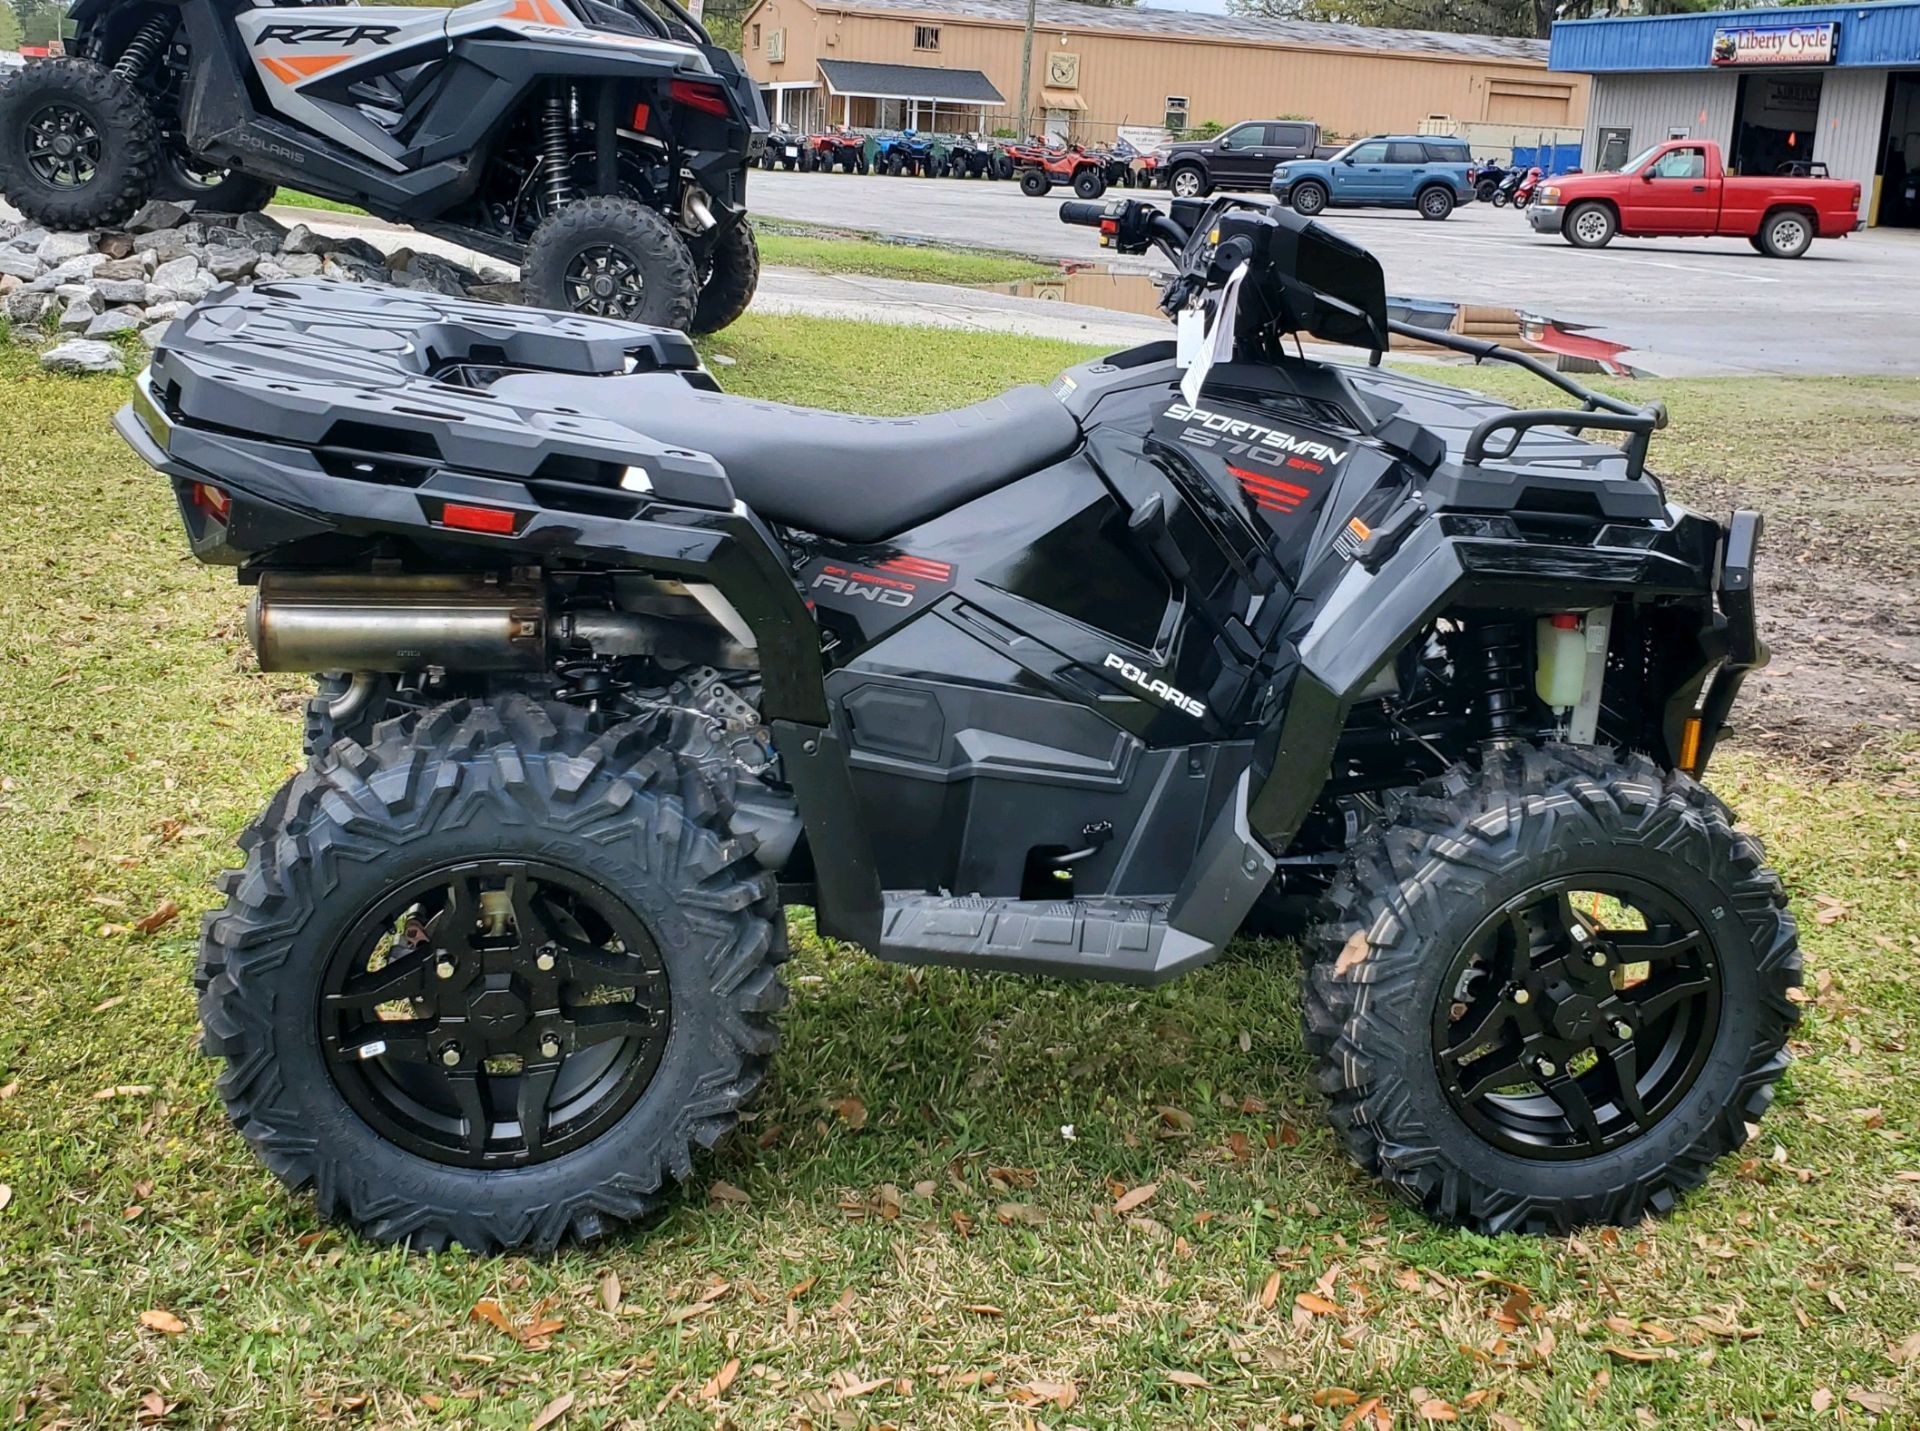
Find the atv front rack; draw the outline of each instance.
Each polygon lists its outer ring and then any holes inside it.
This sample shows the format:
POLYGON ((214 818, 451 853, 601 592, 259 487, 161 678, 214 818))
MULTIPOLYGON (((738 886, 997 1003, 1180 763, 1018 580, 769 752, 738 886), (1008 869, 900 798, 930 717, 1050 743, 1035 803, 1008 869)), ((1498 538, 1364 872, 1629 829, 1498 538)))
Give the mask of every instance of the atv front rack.
POLYGON ((1635 405, 1590 388, 1538 359, 1500 344, 1390 319, 1389 332, 1471 356, 1476 364, 1490 360, 1518 366, 1581 401, 1581 409, 1529 409, 1493 416, 1480 423, 1469 436, 1462 460, 1469 465, 1510 460, 1526 432, 1538 427, 1564 427, 1577 436, 1586 428, 1629 434, 1622 449, 1627 456, 1629 479, 1637 480, 1644 475, 1652 434, 1666 427, 1669 415, 1663 403, 1635 405), (1492 446, 1492 439, 1502 431, 1513 434, 1499 447, 1492 446))

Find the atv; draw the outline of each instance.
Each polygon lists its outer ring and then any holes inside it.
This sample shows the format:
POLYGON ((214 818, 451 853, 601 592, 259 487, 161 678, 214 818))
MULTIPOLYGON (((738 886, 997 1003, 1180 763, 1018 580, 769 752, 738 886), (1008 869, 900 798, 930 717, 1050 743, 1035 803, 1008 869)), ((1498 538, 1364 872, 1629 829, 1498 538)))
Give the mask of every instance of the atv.
POLYGON ((866 173, 868 168, 865 137, 850 128, 838 126, 831 126, 810 136, 809 141, 813 148, 816 169, 826 171, 837 167, 847 173, 866 173))
POLYGON ((78 0, 70 57, 34 62, 0 82, 0 192, 29 219, 56 229, 86 229, 124 224, 151 195, 195 199, 202 211, 258 210, 286 183, 520 265, 530 303, 705 332, 726 326, 746 308, 758 279, 757 245, 745 217, 745 168, 761 154, 765 122, 758 94, 737 63, 673 0, 486 0, 456 8, 228 5, 222 0, 78 0))
POLYGON ((811 142, 807 136, 782 124, 769 131, 760 163, 765 170, 781 168, 790 172, 810 170, 814 167, 811 142))
POLYGON ((1003 177, 1001 162, 1003 157, 996 142, 977 133, 971 133, 955 139, 949 149, 947 159, 947 174, 955 178, 985 178, 997 180, 1003 177))
POLYGON ((788 905, 812 905, 819 931, 903 963, 1154 984, 1205 966, 1262 912, 1301 917, 1305 1043, 1335 1131, 1353 1160, 1430 1217, 1491 1233, 1637 1221, 1701 1182, 1765 1111, 1786 1063, 1801 961, 1780 881, 1702 778, 1746 674, 1767 659, 1755 622, 1756 513, 1715 520, 1670 503, 1646 461, 1665 410, 1618 400, 1497 344, 1390 322, 1380 266, 1363 248, 1291 212, 1226 200, 1063 205, 1122 254, 1158 248, 1175 267, 1163 301, 1195 341, 1147 343, 956 411, 884 421, 725 395, 680 333, 373 287, 283 281, 221 291, 171 326, 116 426, 171 483, 192 552, 253 589, 247 631, 263 670, 321 673, 307 725, 308 761, 250 826, 193 976, 226 1110, 271 1171, 371 1238, 423 1247, 547 1247, 645 1217, 740 1118, 774 1055, 788 905), (1379 356, 1394 333, 1529 371, 1567 397, 1529 411, 1395 371, 1303 356, 1299 336, 1379 356))
POLYGON ((1031 197, 1044 197, 1057 184, 1070 185, 1083 200, 1098 199, 1108 187, 1107 166, 1102 159, 1085 151, 1079 146, 1059 146, 1050 141, 1039 141, 1024 145, 1009 146, 1009 152, 1017 168, 1021 191, 1031 197))

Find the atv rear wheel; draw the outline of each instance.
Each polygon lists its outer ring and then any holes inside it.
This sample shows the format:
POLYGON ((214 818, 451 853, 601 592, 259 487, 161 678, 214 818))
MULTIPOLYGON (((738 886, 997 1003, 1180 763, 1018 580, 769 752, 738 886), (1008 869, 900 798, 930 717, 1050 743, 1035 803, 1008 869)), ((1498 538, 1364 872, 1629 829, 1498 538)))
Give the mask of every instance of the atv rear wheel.
POLYGON ((693 318, 701 285, 688 245, 660 214, 634 199, 594 196, 569 203, 537 226, 528 245, 521 273, 528 303, 534 306, 591 314, 686 331, 693 318))
POLYGON ((1101 197, 1108 187, 1105 178, 1096 168, 1083 168, 1073 177, 1072 186, 1076 195, 1084 200, 1092 200, 1101 197))
POLYGON ((1028 167, 1021 172, 1019 185, 1022 193, 1030 197, 1043 197, 1049 192, 1052 186, 1050 178, 1044 171, 1038 168, 1028 167))
POLYGON ((730 325, 745 312, 756 290, 760 264, 756 238, 749 224, 743 219, 718 238, 709 252, 699 295, 689 332, 702 335, 716 332, 730 325))
POLYGON ((160 141, 149 105, 128 80, 90 61, 64 58, 34 62, 0 85, 0 191, 28 220, 54 230, 82 230, 123 224, 148 199, 153 185, 160 141))
POLYGON ((1635 756, 1619 761, 1587 747, 1490 751, 1483 770, 1460 767, 1390 804, 1387 819, 1356 848, 1329 891, 1304 977, 1304 1026, 1333 1124, 1353 1160, 1427 1215, 1485 1232, 1563 1231, 1585 1222, 1632 1223, 1703 1182, 1713 1161, 1744 1143, 1785 1067, 1802 961, 1782 888, 1754 839, 1734 832, 1726 807, 1694 781, 1635 756))
POLYGON ((689 1180, 694 1149, 717 1143, 764 1078, 785 993, 776 974, 787 944, 773 883, 729 831, 726 801, 694 765, 655 747, 650 720, 595 734, 580 710, 512 697, 437 707, 408 730, 386 725, 372 748, 346 743, 289 783, 243 838, 247 864, 225 880, 226 907, 207 918, 196 975, 206 1051, 227 1061, 218 1086, 229 1115, 269 1168, 293 1189, 312 1188, 320 1212, 378 1241, 489 1252, 597 1236, 662 1205, 668 1179, 689 1180))
POLYGON ((236 214, 261 212, 273 199, 278 187, 270 182, 244 173, 205 166, 175 142, 162 142, 152 192, 153 198, 194 203, 198 212, 236 214))

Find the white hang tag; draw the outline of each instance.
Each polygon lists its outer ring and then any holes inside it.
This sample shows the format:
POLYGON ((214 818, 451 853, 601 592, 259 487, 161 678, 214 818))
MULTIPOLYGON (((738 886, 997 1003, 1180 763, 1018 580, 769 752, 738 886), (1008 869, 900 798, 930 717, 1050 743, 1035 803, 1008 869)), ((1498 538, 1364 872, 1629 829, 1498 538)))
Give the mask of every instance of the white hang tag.
POLYGON ((1231 361, 1240 287, 1250 265, 1243 261, 1231 274, 1222 288, 1208 335, 1200 353, 1187 370, 1181 386, 1182 393, 1189 405, 1197 404, 1208 373, 1216 362, 1231 361))
POLYGON ((1176 316, 1176 366, 1183 370, 1188 368, 1199 358, 1206 339, 1204 309, 1190 306, 1180 310, 1176 316))

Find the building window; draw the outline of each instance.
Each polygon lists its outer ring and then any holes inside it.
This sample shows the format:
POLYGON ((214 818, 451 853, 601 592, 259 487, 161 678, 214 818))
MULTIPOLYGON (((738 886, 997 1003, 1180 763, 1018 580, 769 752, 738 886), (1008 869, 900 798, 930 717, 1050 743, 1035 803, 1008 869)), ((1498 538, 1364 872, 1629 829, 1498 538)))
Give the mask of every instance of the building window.
POLYGON ((1168 96, 1165 103, 1164 128, 1173 131, 1183 131, 1189 127, 1189 101, 1187 97, 1177 96, 1168 96))
POLYGON ((761 28, 760 24, 756 23, 751 27, 751 48, 757 51, 761 46, 761 28))
POLYGON ((940 28, 936 26, 915 26, 914 37, 914 49, 922 51, 937 51, 940 47, 940 28))
POLYGON ((1595 169, 1605 172, 1617 172, 1624 167, 1632 153, 1631 144, 1631 129, 1622 127, 1601 127, 1597 133, 1595 169))

